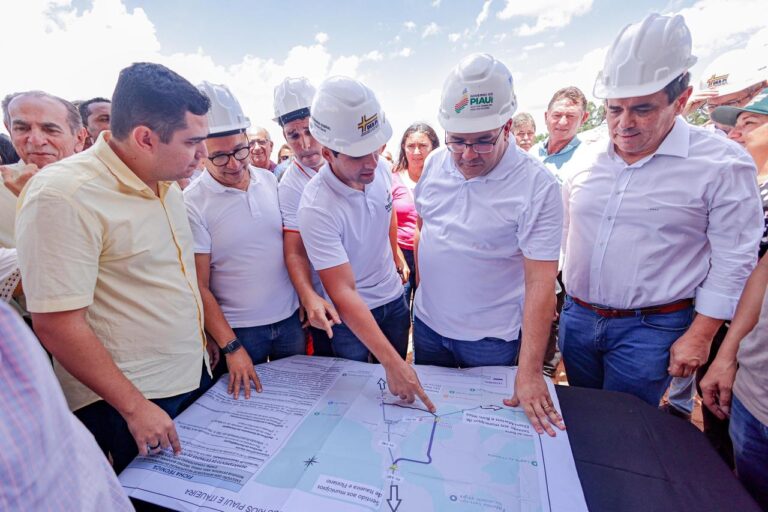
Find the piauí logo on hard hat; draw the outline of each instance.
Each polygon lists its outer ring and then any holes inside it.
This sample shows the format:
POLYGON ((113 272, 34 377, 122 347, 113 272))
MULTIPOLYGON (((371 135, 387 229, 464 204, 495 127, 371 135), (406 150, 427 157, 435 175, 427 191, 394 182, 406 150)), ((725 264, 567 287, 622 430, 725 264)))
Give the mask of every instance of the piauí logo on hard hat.
POLYGON ((377 128, 379 125, 378 114, 376 113, 369 117, 364 114, 361 118, 361 122, 357 126, 361 131, 361 137, 366 135, 377 128))
POLYGON ((469 103, 468 89, 464 88, 461 98, 454 106, 455 111, 458 115, 469 103))
POLYGON ((707 81, 707 85, 710 89, 719 87, 727 84, 728 80, 729 74, 725 74, 719 75, 713 74, 707 81))

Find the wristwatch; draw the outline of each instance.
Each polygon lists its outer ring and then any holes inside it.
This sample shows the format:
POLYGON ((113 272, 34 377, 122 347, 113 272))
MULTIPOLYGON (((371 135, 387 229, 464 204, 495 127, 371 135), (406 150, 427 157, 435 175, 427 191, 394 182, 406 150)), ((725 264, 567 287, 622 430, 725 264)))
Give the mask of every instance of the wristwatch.
POLYGON ((242 343, 236 338, 226 344, 223 348, 221 348, 222 353, 226 355, 234 352, 242 347, 242 343))

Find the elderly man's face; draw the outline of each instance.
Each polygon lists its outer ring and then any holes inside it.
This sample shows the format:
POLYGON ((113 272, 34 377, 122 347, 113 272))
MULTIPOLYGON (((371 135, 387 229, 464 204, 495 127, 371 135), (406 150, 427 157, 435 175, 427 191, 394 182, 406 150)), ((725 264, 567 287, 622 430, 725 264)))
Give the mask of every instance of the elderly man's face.
POLYGON ((86 128, 92 140, 95 141, 101 132, 109 129, 111 112, 111 103, 103 102, 95 102, 97 103, 92 103, 88 106, 89 114, 87 119, 86 128))
POLYGON ((270 140, 269 135, 265 130, 260 130, 255 133, 252 140, 251 155, 251 159, 252 163, 255 167, 267 169, 269 168, 270 158, 273 147, 273 142, 270 140))
POLYGON ((26 163, 36 165, 40 168, 63 159, 83 149, 84 138, 82 130, 73 133, 67 119, 67 108, 58 101, 52 98, 23 95, 12 100, 8 106, 9 122, 8 129, 14 146, 21 159, 26 163))
POLYGON ((531 123, 523 123, 513 128, 513 132, 517 145, 526 152, 534 145, 535 135, 535 131, 531 123))
POLYGON ((584 110, 581 104, 573 101, 568 98, 560 98, 552 104, 552 107, 545 112, 545 123, 547 127, 549 138, 548 144, 553 145, 558 145, 561 143, 568 143, 574 138, 582 124, 586 121, 588 114, 584 110))
POLYGON ((663 90, 647 96, 606 100, 607 121, 610 135, 617 154, 630 164, 634 163, 655 152, 674 125, 675 117, 681 113, 690 95, 690 87, 670 104, 666 94, 663 90))

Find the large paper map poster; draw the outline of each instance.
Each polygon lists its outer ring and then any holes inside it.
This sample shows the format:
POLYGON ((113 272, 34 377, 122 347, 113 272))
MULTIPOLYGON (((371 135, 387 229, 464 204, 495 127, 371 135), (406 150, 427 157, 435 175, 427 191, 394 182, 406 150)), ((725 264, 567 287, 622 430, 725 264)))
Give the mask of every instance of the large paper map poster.
MULTIPOLYGON (((502 399, 512 395, 515 368, 489 367, 461 370, 416 366, 421 382, 438 409, 433 415, 418 401, 410 405, 389 393, 382 366, 329 358, 296 356, 256 367, 265 391, 235 401, 226 392, 226 377, 175 420, 184 452, 175 458, 170 452, 135 459, 119 478, 130 496, 178 510, 267 512, 322 511, 448 512, 453 511, 587 511, 566 432, 558 432, 557 438, 537 435, 520 409, 502 406, 502 399)), ((553 387, 549 389, 559 411, 553 387)))

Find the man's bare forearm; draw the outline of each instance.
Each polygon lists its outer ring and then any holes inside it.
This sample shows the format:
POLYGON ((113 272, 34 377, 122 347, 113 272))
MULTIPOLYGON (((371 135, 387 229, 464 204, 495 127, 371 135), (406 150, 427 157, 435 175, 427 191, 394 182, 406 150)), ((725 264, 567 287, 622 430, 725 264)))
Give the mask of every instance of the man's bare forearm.
POLYGON ((37 334, 43 344, 63 367, 73 376, 115 408, 124 417, 132 414, 145 398, 142 394, 123 374, 85 319, 85 309, 73 311, 54 313, 32 313, 33 323, 37 334))
POLYGON ((301 238, 300 234, 295 232, 284 232, 284 257, 289 277, 299 297, 300 301, 304 304, 308 298, 317 295, 312 283, 311 272, 311 266, 301 238))
POLYGON ((554 289, 554 280, 552 283, 536 282, 527 285, 523 310, 522 337, 520 348, 519 371, 528 374, 541 374, 543 366, 543 361, 549 337, 556 300, 554 289))
POLYGON ((205 328, 207 332, 211 335, 218 346, 222 348, 229 342, 233 340, 236 336, 233 330, 226 319, 215 297, 208 288, 201 286, 199 288, 204 308, 205 328))

